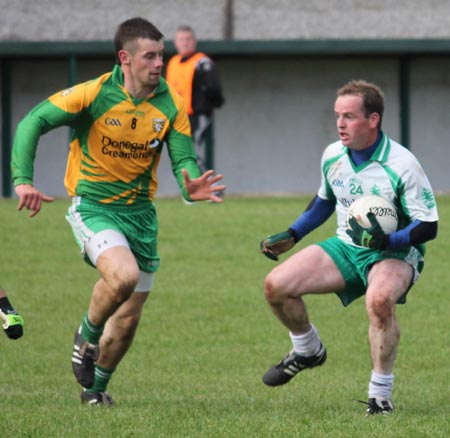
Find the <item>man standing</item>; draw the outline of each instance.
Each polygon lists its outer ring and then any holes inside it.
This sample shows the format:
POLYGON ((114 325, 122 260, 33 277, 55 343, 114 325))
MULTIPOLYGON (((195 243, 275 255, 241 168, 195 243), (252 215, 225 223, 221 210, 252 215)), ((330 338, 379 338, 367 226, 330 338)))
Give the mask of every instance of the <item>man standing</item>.
POLYGON ((183 196, 189 201, 207 200, 222 202, 214 193, 224 190, 225 185, 213 186, 221 179, 221 175, 213 176, 213 170, 201 174, 197 164, 188 119, 182 99, 161 76, 164 45, 163 36, 153 24, 142 18, 132 18, 119 25, 114 40, 118 63, 111 72, 53 95, 33 109, 18 126, 13 146, 12 173, 16 192, 19 197, 18 209, 27 208, 34 217, 40 210, 43 202, 51 202, 52 198, 40 192, 32 185, 35 153, 40 136, 51 130, 64 125, 73 129, 65 181, 65 186, 73 201, 66 216, 87 263, 97 268, 100 276, 94 287, 88 310, 75 334, 72 361, 73 372, 83 388, 81 399, 84 403, 111 405, 112 400, 106 389, 110 378, 131 344, 141 316, 142 309, 151 289, 160 260, 157 250, 158 220, 153 202, 158 183, 156 173, 164 143, 168 145, 172 168, 183 196))
POLYGON ((205 54, 197 51, 197 40, 193 29, 189 26, 182 25, 176 30, 174 44, 178 54, 169 59, 166 75, 167 82, 173 85, 184 101, 191 125, 192 133, 200 169, 204 172, 213 166, 212 157, 212 151, 208 151, 208 137, 212 138, 212 132, 213 110, 222 106, 224 102, 220 77, 213 61, 205 54))
POLYGON ((307 234, 322 224, 336 211, 337 219, 337 236, 304 248, 273 269, 265 280, 265 296, 273 312, 289 330, 293 348, 280 362, 268 370, 262 379, 266 385, 275 386, 287 383, 300 371, 322 365, 326 359, 326 350, 314 325, 310 322, 303 297, 307 294, 337 293, 345 307, 364 294, 369 322, 369 339, 373 366, 368 389, 367 414, 388 413, 393 411, 392 393, 394 378, 393 370, 400 333, 395 311, 396 303, 405 303, 407 293, 418 277, 423 267, 424 243, 436 237, 438 216, 432 188, 421 166, 412 153, 388 137, 381 129, 384 106, 383 94, 377 86, 363 81, 352 81, 338 90, 334 110, 340 140, 328 146, 323 153, 321 165, 322 179, 318 193, 305 211, 286 231, 270 236, 261 242, 261 251, 274 261, 307 234), (398 230, 390 235, 384 234, 374 215, 368 214, 372 226, 364 228, 355 220, 350 221, 351 229, 347 230, 346 215, 348 207, 356 200, 364 196, 378 194, 389 200, 396 206, 400 220, 398 230))

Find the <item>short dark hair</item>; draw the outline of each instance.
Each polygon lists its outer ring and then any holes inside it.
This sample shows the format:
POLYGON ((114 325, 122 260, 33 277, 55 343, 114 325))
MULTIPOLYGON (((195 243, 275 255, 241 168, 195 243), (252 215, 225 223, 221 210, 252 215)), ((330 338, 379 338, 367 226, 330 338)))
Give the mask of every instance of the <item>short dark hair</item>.
POLYGON ((367 82, 363 80, 353 80, 338 89, 337 96, 352 95, 356 95, 362 98, 364 112, 366 117, 368 117, 373 113, 378 113, 380 117, 380 120, 378 124, 378 128, 381 129, 382 120, 384 111, 384 98, 383 93, 380 87, 372 83, 367 82))
POLYGON ((193 34, 195 37, 195 33, 192 27, 188 25, 184 24, 177 26, 176 32, 184 31, 185 32, 189 32, 193 34))
POLYGON ((141 38, 149 39, 155 41, 160 41, 164 36, 154 25, 147 20, 140 17, 135 17, 122 22, 118 27, 114 39, 114 44, 116 55, 118 56, 119 51, 122 50, 127 43, 141 38))

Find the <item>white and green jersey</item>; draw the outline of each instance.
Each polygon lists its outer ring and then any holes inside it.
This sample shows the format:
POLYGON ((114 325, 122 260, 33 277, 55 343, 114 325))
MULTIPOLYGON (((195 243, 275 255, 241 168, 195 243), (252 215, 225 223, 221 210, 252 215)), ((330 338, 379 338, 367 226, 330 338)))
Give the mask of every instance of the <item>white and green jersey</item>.
POLYGON ((396 206, 399 216, 399 229, 403 228, 415 220, 427 222, 433 222, 438 220, 438 215, 435 199, 431 185, 423 169, 417 159, 411 152, 382 133, 381 141, 369 160, 358 166, 354 164, 349 155, 349 149, 340 141, 330 144, 324 151, 321 162, 322 178, 318 196, 324 200, 336 200, 337 228, 337 236, 347 243, 353 245, 351 238, 346 234, 346 216, 348 207, 356 200, 364 196, 373 195, 381 196, 389 200, 396 206))

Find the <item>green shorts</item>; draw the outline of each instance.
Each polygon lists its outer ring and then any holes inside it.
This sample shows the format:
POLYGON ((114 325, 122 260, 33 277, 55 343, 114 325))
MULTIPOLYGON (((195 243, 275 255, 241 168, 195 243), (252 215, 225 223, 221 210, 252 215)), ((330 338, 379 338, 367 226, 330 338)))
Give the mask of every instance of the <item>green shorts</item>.
POLYGON ((140 205, 114 206, 90 201, 80 197, 74 197, 67 213, 66 218, 70 224, 76 240, 83 253, 86 262, 94 266, 96 262, 89 258, 86 248, 90 240, 101 232, 112 231, 114 236, 118 236, 117 242, 128 246, 134 255, 141 271, 150 273, 159 270, 160 258, 157 252, 158 221, 155 206, 151 203, 140 205))
POLYGON ((417 279, 424 266, 423 254, 415 247, 411 247, 403 249, 379 251, 370 249, 353 246, 343 242, 337 237, 333 237, 324 241, 317 243, 332 259, 341 273, 345 281, 345 289, 336 293, 341 300, 343 305, 347 306, 356 299, 365 294, 367 286, 367 276, 372 265, 382 260, 389 259, 395 259, 402 260, 411 265, 414 270, 414 276, 410 286, 403 296, 397 302, 403 305, 406 301, 406 296, 409 290, 417 279))

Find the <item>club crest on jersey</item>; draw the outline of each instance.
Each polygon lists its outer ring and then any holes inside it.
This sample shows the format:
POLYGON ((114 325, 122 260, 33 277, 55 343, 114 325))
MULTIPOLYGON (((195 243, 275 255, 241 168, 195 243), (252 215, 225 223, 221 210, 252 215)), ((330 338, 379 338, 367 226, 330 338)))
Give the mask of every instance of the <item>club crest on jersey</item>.
POLYGON ((165 122, 165 119, 161 118, 153 118, 152 121, 153 131, 158 134, 163 130, 165 122))
POLYGON ((427 189, 428 188, 423 188, 421 197, 424 203, 428 209, 431 209, 435 207, 436 205, 434 195, 431 190, 427 189))
POLYGON ((380 187, 376 184, 375 184, 371 187, 370 191, 371 195, 378 196, 382 196, 380 187))

